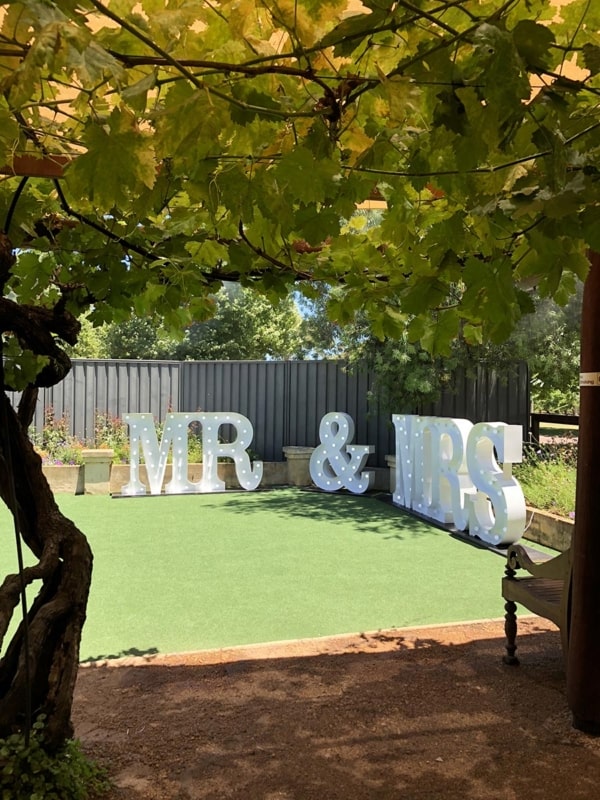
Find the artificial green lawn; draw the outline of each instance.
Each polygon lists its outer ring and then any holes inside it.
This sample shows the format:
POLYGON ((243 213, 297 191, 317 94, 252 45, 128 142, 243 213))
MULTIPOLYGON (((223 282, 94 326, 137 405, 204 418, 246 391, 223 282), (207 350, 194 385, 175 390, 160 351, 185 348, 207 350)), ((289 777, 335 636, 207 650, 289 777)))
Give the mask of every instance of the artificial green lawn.
MULTIPOLYGON (((57 495, 61 508, 87 534, 95 555, 93 582, 81 651, 82 660, 133 653, 171 652, 407 626, 497 617, 503 613, 500 585, 504 564, 500 556, 459 541, 375 498, 285 490, 266 492, 126 498, 57 495)), ((0 539, 0 569, 4 573, 15 568, 14 544, 7 534, 9 515, 3 511, 0 520, 4 534, 0 539)))

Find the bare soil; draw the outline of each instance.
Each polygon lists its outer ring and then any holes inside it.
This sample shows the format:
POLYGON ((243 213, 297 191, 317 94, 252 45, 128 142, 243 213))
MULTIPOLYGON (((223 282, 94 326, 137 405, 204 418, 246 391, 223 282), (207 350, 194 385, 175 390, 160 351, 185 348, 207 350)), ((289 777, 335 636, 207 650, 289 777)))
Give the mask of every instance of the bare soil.
POLYGON ((520 620, 519 667, 503 666, 503 624, 498 621, 383 632, 170 656, 152 656, 81 667, 74 711, 76 731, 87 753, 107 767, 115 784, 108 800, 370 800, 377 798, 412 800, 450 800, 468 798, 487 800, 596 800, 600 795, 600 741, 573 730, 565 698, 565 679, 558 632, 551 623, 531 616, 520 620))

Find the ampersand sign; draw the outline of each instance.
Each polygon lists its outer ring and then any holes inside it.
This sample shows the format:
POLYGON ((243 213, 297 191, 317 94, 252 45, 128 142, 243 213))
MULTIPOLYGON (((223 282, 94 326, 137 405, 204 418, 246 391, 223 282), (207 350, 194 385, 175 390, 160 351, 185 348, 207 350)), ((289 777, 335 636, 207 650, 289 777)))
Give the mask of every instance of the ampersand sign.
POLYGON ((358 494, 366 492, 372 485, 375 473, 362 471, 369 454, 374 452, 374 446, 354 445, 348 444, 354 439, 354 421, 349 415, 341 412, 330 412, 323 417, 320 423, 319 434, 321 445, 315 448, 310 459, 310 475, 316 486, 325 491, 333 492, 345 487, 350 492, 358 494))

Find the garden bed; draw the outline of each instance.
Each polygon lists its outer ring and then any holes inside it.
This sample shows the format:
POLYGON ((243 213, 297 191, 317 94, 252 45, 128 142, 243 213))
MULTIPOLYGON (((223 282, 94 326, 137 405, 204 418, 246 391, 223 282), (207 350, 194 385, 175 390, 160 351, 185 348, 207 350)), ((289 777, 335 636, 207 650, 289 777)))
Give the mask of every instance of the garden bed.
POLYGON ((76 495, 80 495, 84 493, 85 488, 84 473, 84 469, 83 465, 44 465, 42 468, 45 477, 54 493, 64 493, 76 495))
POLYGON ((534 508, 527 506, 527 519, 528 523, 523 538, 562 552, 570 547, 574 525, 574 521, 547 511, 534 508))

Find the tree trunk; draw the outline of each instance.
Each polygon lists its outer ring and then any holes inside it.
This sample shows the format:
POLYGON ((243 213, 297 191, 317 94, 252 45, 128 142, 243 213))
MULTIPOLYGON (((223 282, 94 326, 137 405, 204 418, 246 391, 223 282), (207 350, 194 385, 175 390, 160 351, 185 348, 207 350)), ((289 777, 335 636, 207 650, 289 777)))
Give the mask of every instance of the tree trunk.
POLYGON ((38 594, 29 605, 27 638, 22 620, 0 662, 0 738, 26 726, 27 697, 29 692, 32 716, 45 715, 47 741, 50 748, 56 748, 72 736, 71 709, 79 658, 79 648, 92 572, 92 553, 85 537, 60 511, 42 471, 42 464, 6 395, 3 391, 0 395, 0 419, 4 421, 0 443, 0 497, 17 517, 22 539, 38 560, 34 566, 25 568, 22 579, 18 574, 7 576, 0 587, 0 647, 11 618, 18 608, 22 580, 28 586, 36 582, 39 586, 38 594))
POLYGON ((581 383, 575 529, 571 548, 573 563, 570 636, 568 651, 567 680, 567 694, 575 728, 600 735, 600 538, 598 528, 600 516, 597 502, 600 495, 600 471, 597 462, 600 451, 600 338, 600 254, 593 252, 590 256, 591 266, 584 290, 581 330, 581 383))

